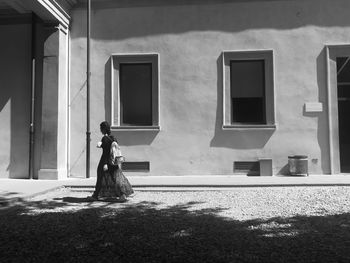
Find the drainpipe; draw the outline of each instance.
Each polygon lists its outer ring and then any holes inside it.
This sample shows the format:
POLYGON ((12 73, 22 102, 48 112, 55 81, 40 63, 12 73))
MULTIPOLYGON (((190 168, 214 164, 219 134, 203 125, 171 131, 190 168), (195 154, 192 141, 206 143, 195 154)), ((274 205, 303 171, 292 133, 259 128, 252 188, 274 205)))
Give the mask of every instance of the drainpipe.
POLYGON ((32 61, 32 76, 31 95, 30 115, 30 136, 29 155, 29 179, 33 179, 34 159, 34 115, 35 95, 35 58, 33 58, 32 61))
POLYGON ((31 54, 32 59, 31 88, 31 94, 30 115, 30 120, 29 141, 29 166, 28 164, 29 179, 33 179, 34 161, 34 126, 35 94, 35 75, 36 67, 35 69, 36 58, 35 60, 36 54, 35 50, 36 48, 36 18, 35 14, 32 14, 32 19, 31 23, 32 27, 31 54))
POLYGON ((91 136, 90 127, 90 74, 91 76, 90 67, 90 32, 91 12, 91 0, 88 0, 87 3, 87 115, 86 113, 87 117, 86 138, 86 178, 90 178, 90 134, 91 136))

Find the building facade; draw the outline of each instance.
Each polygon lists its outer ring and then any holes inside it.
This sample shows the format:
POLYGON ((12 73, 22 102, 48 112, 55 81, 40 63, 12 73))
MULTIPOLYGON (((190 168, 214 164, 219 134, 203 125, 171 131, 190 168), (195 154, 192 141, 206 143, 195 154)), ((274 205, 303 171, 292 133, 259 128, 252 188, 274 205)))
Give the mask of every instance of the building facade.
MULTIPOLYGON (((310 174, 337 174, 350 172, 350 128, 347 119, 350 107, 350 21, 348 14, 350 4, 347 0, 237 1, 233 0, 105 1, 93 0, 91 18, 91 175, 94 176, 101 152, 95 146, 100 139, 99 122, 106 120, 112 124, 112 132, 121 144, 126 160, 125 169, 129 175, 209 175, 264 174, 283 175, 288 174, 288 156, 303 155, 308 156, 308 170, 310 174)), ((86 34, 87 14, 85 1, 68 0, 56 1, 33 0, 31 5, 24 1, 2 1, 2 15, 0 19, 1 46, 0 133, 0 178, 24 178, 55 179, 85 176, 86 158, 86 34)))

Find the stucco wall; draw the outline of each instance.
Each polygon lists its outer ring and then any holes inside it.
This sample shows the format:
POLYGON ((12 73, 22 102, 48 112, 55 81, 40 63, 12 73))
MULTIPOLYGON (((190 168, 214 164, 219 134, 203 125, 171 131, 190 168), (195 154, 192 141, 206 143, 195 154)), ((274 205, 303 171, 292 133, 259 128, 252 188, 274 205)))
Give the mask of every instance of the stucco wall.
POLYGON ((31 86, 31 24, 24 24, 22 25, 0 25, 0 32, 1 36, 0 47, 0 124, 0 178, 28 178, 29 144, 29 134, 31 86))
MULTIPOLYGON (((288 160, 288 155, 305 154, 309 156, 309 170, 311 174, 330 173, 326 86, 326 65, 325 44, 350 43, 350 21, 349 16, 350 2, 345 0, 328 1, 324 0, 297 1, 256 1, 195 5, 178 5, 95 9, 92 14, 91 85, 91 124, 92 136, 91 167, 93 176, 101 151, 93 147, 100 138, 99 123, 109 117, 110 75, 108 61, 112 53, 160 53, 160 117, 161 131, 116 131, 112 133, 118 137, 128 161, 151 161, 151 175, 170 175, 233 174, 233 161, 251 161, 261 157, 273 158, 273 174, 283 173, 288 160), (222 79, 221 56, 223 50, 253 50, 272 49, 274 56, 276 130, 222 130, 222 79), (305 113, 304 102, 322 102, 324 110, 320 113, 305 113)), ((78 9, 74 11, 71 35, 71 63, 70 106, 71 115, 70 175, 83 177, 85 172, 86 66, 86 12, 78 9)))

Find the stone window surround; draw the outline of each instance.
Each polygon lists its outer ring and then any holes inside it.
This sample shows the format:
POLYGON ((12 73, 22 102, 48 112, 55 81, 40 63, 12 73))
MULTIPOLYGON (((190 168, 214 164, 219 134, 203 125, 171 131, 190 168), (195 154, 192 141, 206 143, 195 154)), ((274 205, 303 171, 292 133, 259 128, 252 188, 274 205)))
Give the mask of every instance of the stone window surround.
POLYGON ((274 79, 273 50, 249 50, 239 51, 234 50, 230 51, 222 51, 222 69, 223 77, 222 75, 223 87, 223 123, 222 130, 239 129, 276 129, 275 120, 275 112, 274 83, 274 79), (265 84, 266 124, 231 124, 231 104, 230 73, 230 60, 256 60, 261 59, 265 61, 265 84))
POLYGON ((160 111, 159 106, 159 89, 160 85, 159 78, 159 53, 119 53, 111 55, 111 120, 111 130, 120 130, 143 131, 160 131, 159 114, 160 111), (153 124, 150 126, 120 126, 120 105, 119 82, 119 65, 122 63, 152 63, 152 114, 153 124))

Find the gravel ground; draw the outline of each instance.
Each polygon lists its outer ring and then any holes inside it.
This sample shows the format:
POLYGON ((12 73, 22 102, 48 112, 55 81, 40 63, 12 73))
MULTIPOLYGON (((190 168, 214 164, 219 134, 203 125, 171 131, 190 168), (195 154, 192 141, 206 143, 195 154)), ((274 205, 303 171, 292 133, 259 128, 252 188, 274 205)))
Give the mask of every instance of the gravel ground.
MULTIPOLYGON (((126 203, 122 204, 115 202, 108 202, 108 207, 117 209, 120 207, 126 207, 133 206, 138 203, 147 202, 152 204, 159 209, 182 205, 187 206, 187 211, 195 211, 215 209, 215 214, 225 217, 237 220, 265 219, 277 217, 291 217, 300 215, 307 216, 332 215, 346 213, 350 212, 350 187, 269 187, 257 188, 237 188, 213 190, 195 190, 191 191, 185 190, 180 191, 172 190, 155 191, 145 190, 136 190, 136 194, 126 203)), ((58 190, 34 197, 30 201, 35 202, 44 200, 49 201, 69 201, 70 196, 74 202, 74 198, 84 198, 92 194, 86 191, 72 190, 68 188, 63 188, 58 190)), ((86 203, 73 202, 67 206, 59 206, 54 209, 38 209, 34 208, 30 213, 61 212, 72 209, 82 209, 86 208, 86 203)), ((89 206, 95 207, 106 206, 106 202, 101 202, 89 203, 89 206)))
POLYGON ((190 190, 175 191, 165 190, 135 189, 135 195, 125 203, 103 201, 87 202, 86 197, 92 193, 81 189, 64 188, 20 202, 15 207, 2 207, 0 219, 0 262, 350 262, 350 187, 333 187, 262 187, 222 189, 190 190))

